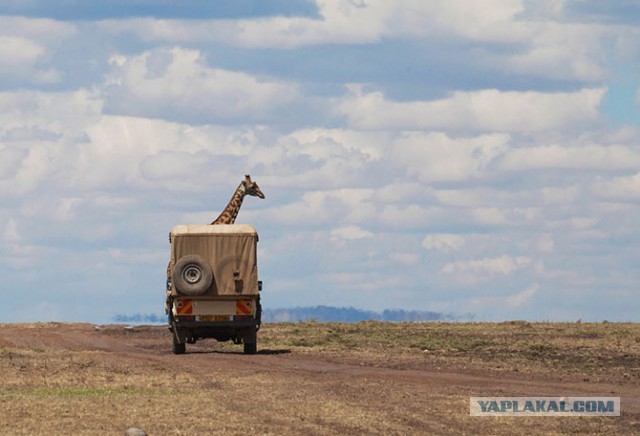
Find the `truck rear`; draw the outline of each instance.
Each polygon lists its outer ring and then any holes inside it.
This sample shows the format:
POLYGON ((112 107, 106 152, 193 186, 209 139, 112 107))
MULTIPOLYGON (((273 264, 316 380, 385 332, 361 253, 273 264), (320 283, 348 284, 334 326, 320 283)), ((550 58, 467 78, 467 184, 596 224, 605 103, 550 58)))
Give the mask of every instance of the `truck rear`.
POLYGON ((211 338, 221 341, 232 341, 236 344, 243 344, 245 354, 255 354, 257 350, 257 334, 261 321, 261 310, 260 299, 261 283, 258 279, 257 258, 258 233, 252 225, 179 225, 172 228, 170 235, 171 257, 167 270, 167 285, 165 309, 168 315, 169 327, 173 337, 173 354, 185 354, 187 343, 194 344, 200 339, 211 338))

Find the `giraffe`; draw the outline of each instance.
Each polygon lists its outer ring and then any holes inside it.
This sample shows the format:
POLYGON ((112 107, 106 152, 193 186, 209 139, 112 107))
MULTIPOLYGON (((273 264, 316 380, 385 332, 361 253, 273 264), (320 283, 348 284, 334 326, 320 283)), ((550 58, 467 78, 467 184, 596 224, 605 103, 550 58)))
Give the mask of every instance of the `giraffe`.
POLYGON ((264 200, 265 196, 255 182, 252 182, 249 175, 245 175, 245 179, 239 185, 225 209, 222 212, 210 225, 225 224, 234 224, 236 218, 245 196, 247 195, 256 196, 264 200))

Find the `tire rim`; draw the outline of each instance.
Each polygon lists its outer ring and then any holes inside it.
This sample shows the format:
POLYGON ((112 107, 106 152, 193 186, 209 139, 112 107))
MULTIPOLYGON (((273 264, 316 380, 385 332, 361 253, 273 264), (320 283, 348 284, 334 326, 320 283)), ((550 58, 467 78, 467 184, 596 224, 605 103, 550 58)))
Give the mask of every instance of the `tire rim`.
POLYGON ((182 276, 186 282, 192 285, 197 283, 201 280, 202 276, 202 271, 197 266, 193 265, 188 265, 183 271, 182 276))

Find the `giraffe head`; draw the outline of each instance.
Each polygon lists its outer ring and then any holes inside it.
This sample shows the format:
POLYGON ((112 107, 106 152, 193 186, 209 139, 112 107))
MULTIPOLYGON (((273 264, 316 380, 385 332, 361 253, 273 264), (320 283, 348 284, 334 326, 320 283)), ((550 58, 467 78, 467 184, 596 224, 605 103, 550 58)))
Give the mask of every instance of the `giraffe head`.
POLYGON ((262 199, 266 198, 265 197, 265 196, 258 186, 258 184, 252 181, 249 175, 245 175, 245 179, 244 179, 243 183, 245 190, 245 195, 257 196, 258 197, 262 199))

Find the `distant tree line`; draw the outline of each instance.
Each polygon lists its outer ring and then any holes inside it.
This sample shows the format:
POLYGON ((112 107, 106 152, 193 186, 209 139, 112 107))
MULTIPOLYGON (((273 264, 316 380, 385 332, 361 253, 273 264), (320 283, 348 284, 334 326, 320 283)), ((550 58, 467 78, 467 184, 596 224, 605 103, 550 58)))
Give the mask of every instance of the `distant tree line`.
POLYGON ((322 306, 289 308, 277 309, 264 309, 262 317, 263 322, 290 322, 314 320, 320 322, 356 322, 370 320, 397 322, 445 321, 458 319, 455 316, 438 312, 426 311, 410 311, 398 309, 389 309, 379 312, 362 310, 351 307, 345 308, 326 306, 322 306))
POLYGON ((138 313, 136 314, 118 314, 113 317, 113 321, 117 323, 128 323, 141 324, 148 323, 152 324, 159 323, 167 323, 167 316, 163 314, 162 315, 156 314, 142 314, 138 313))
MULTIPOLYGON (((319 305, 321 306, 272 309, 263 309, 262 321, 266 323, 273 322, 293 322, 314 320, 320 322, 357 322, 371 320, 394 322, 452 321, 460 320, 460 317, 444 313, 429 311, 412 311, 397 309, 388 309, 381 312, 362 310, 351 307, 345 308, 319 305)), ((115 323, 123 323, 142 324, 146 323, 155 324, 168 322, 165 314, 138 314, 116 314, 113 319, 115 323)))

